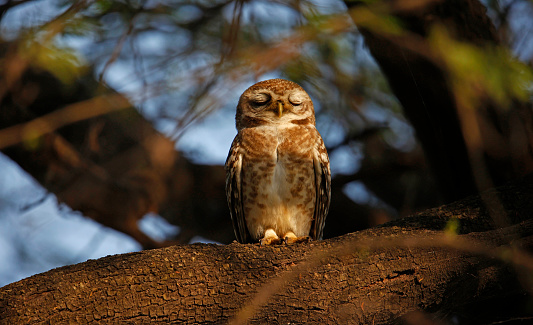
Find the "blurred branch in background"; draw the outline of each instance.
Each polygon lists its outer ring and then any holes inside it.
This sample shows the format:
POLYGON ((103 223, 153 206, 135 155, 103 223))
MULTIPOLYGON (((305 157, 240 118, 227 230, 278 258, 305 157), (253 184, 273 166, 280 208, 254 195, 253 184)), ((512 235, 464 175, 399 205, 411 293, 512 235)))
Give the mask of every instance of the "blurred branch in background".
MULTIPOLYGON (((501 46, 498 34, 485 12, 486 8, 476 1, 463 1, 427 2, 422 6, 406 10, 395 5, 400 1, 392 1, 385 6, 403 28, 401 33, 390 34, 358 24, 370 49, 386 76, 393 91, 402 104, 405 114, 415 129, 441 192, 449 202, 504 183, 533 171, 533 117, 530 100, 533 77, 531 68, 515 59, 510 52, 501 46), (417 47, 407 46, 414 38, 417 47)), ((503 227, 509 224, 508 217, 497 196, 486 194, 485 203, 493 213, 494 223, 503 227)), ((357 8, 366 4, 350 1, 351 6, 357 8)))

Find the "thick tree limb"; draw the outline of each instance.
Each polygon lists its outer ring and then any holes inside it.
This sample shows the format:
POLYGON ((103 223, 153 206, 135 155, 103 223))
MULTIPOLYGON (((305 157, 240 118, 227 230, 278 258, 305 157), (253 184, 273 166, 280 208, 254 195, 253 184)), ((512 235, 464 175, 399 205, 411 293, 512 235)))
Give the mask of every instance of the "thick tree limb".
MULTIPOLYGON (((532 286, 520 274, 533 270, 533 258, 526 253, 533 245, 533 222, 530 218, 533 207, 533 176, 521 182, 486 194, 498 195, 506 207, 508 227, 491 230, 492 218, 478 197, 430 210, 394 223, 328 240, 296 245, 267 247, 234 243, 226 246, 201 244, 180 246, 107 257, 49 271, 0 288, 0 319, 8 323, 57 322, 145 322, 152 321, 186 323, 302 323, 313 324, 362 323, 385 324, 416 311, 425 311, 439 318, 454 312, 461 317, 470 317, 469 312, 479 312, 478 307, 491 300, 504 306, 517 305, 529 299, 525 294, 532 286), (460 235, 447 235, 440 230, 453 217, 459 222, 460 235)), ((516 316, 515 310, 492 307, 478 316, 476 323, 516 316)), ((519 310, 519 315, 524 318, 524 310, 519 310)))

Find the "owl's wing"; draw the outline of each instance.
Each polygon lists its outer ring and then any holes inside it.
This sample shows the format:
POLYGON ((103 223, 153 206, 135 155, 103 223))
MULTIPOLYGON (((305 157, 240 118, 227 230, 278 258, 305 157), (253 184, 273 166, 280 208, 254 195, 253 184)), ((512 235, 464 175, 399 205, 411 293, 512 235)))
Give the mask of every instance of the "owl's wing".
POLYGON ((241 176, 243 155, 240 153, 239 136, 238 134, 233 142, 225 164, 226 172, 226 187, 225 187, 228 204, 230 211, 234 231, 238 242, 242 243, 246 243, 250 241, 250 238, 245 221, 242 200, 241 176))
POLYGON ((314 216, 311 231, 311 237, 316 240, 322 239, 324 226, 325 226, 325 220, 328 213, 330 203, 331 191, 331 177, 329 163, 329 158, 324 144, 319 135, 317 147, 314 152, 314 164, 315 180, 316 198, 314 216))

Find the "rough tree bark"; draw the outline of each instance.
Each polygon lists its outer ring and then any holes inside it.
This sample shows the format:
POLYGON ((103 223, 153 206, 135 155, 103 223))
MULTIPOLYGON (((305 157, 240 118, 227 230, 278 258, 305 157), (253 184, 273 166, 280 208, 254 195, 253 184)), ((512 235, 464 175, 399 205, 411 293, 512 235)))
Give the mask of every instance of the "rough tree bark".
POLYGON ((102 258, 56 269, 10 284, 0 289, 0 318, 4 323, 15 324, 42 322, 58 323, 145 322, 152 321, 182 323, 291 323, 322 324, 355 323, 378 324, 419 319, 421 310, 436 318, 459 317, 467 320, 475 317, 476 324, 516 317, 531 319, 522 307, 529 300, 530 279, 522 276, 533 269, 533 260, 526 252, 531 250, 533 242, 533 222, 530 218, 533 207, 533 174, 521 182, 485 193, 482 198, 472 197, 459 202, 431 210, 375 228, 327 240, 303 244, 266 247, 239 244, 221 245, 200 244, 170 247, 102 258), (484 208, 483 200, 497 196, 503 204, 508 227, 494 229, 493 213, 484 208), (444 233, 441 229, 458 221, 458 235, 444 233))

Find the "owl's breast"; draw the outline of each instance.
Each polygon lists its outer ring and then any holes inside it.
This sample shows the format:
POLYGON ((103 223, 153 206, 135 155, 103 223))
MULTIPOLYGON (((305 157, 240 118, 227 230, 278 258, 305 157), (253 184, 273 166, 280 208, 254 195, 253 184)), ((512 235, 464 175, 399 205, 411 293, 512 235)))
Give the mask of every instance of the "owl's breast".
POLYGON ((242 139, 241 146, 243 156, 242 179, 243 205, 244 213, 253 238, 266 227, 271 227, 282 233, 286 231, 293 231, 299 236, 304 236, 308 234, 314 210, 315 196, 313 155, 314 141, 307 128, 300 126, 292 126, 287 128, 259 127, 248 130, 241 134, 242 139))
POLYGON ((269 127, 258 127, 254 128, 248 128, 240 131, 241 141, 240 145, 241 147, 241 152, 246 160, 264 160, 270 158, 269 156, 274 154, 278 146, 278 139, 276 129, 269 127))
POLYGON ((316 129, 304 126, 294 125, 284 126, 263 126, 241 130, 241 146, 244 156, 249 160, 258 160, 260 161, 274 159, 281 164, 292 163, 299 163, 303 159, 312 159, 313 150, 316 136, 315 137, 316 129))

